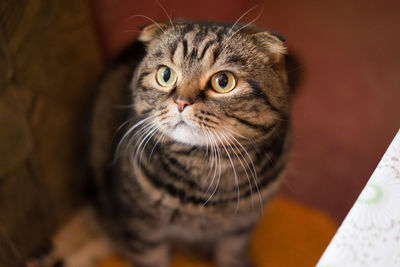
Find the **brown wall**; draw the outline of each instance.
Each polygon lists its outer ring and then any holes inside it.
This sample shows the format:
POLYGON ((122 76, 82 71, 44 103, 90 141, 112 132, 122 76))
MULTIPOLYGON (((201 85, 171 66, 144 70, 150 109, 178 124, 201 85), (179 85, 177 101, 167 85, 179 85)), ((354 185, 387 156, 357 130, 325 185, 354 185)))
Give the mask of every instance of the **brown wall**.
POLYGON ((83 199, 82 194, 86 178, 86 166, 83 154, 83 141, 82 120, 87 112, 87 104, 102 64, 94 33, 87 2, 78 0, 52 1, 26 1, 2 0, 0 4, 0 266, 17 266, 23 258, 33 253, 45 244, 46 239, 60 222, 62 222, 83 199))

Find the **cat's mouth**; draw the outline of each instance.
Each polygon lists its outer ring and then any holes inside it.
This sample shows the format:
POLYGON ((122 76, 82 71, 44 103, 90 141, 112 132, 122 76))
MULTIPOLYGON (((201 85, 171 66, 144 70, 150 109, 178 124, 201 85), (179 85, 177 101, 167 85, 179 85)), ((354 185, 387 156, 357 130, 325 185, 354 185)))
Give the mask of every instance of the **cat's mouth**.
POLYGON ((189 130, 196 130, 196 126, 192 124, 190 119, 186 118, 181 114, 179 114, 179 117, 178 117, 176 122, 172 127, 173 130, 175 130, 179 128, 181 128, 189 130))
POLYGON ((173 125, 172 125, 171 129, 169 133, 173 139, 179 142, 180 142, 193 145, 201 145, 205 142, 203 142, 204 137, 199 133, 199 129, 194 125, 193 125, 189 122, 185 121, 182 117, 180 120, 173 125))
POLYGON ((181 120, 180 121, 176 123, 173 127, 173 129, 175 129, 179 127, 185 126, 189 126, 185 121, 181 120))

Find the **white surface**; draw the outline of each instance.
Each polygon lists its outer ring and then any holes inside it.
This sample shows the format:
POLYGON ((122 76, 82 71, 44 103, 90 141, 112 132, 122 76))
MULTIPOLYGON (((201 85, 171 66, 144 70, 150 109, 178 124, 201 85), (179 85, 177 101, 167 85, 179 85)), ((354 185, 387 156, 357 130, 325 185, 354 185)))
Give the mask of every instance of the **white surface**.
POLYGON ((360 266, 383 267, 400 267, 400 131, 399 131, 363 190, 318 263, 316 267, 356 267, 360 266))

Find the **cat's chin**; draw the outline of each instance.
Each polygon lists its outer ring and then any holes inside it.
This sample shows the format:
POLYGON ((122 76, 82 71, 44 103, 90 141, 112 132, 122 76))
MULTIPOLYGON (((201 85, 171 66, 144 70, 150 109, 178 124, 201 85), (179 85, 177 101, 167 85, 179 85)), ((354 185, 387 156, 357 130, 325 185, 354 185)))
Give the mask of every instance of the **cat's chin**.
POLYGON ((169 134, 172 138, 173 139, 178 142, 190 145, 197 145, 199 146, 206 145, 206 141, 205 137, 200 131, 200 130, 188 125, 188 124, 184 123, 180 123, 174 127, 169 134))

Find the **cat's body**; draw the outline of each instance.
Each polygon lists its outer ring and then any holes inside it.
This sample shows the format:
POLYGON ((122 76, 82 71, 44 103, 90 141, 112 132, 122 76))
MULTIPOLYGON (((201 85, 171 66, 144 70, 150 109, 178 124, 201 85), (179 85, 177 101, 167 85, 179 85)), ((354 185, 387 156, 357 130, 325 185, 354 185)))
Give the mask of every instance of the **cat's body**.
POLYGON ((213 256, 219 267, 249 266, 247 248, 252 229, 262 212, 263 204, 279 183, 286 168, 290 139, 290 85, 283 42, 278 36, 250 25, 177 21, 170 24, 154 24, 143 29, 139 39, 120 55, 101 80, 93 112, 90 158, 96 187, 98 221, 90 209, 84 210, 56 236, 51 254, 43 258, 29 262, 27 266, 57 266, 62 258, 65 266, 91 267, 117 247, 135 267, 146 266, 159 267, 168 266, 170 248, 176 245, 213 256), (99 220, 113 241, 111 246, 105 234, 96 225, 99 220))
POLYGON ((283 43, 275 36, 252 26, 212 23, 176 22, 172 24, 151 25, 144 29, 138 42, 132 45, 106 74, 102 82, 93 117, 91 158, 98 187, 98 209, 105 226, 127 257, 137 266, 168 266, 170 244, 177 240, 190 243, 205 244, 214 251, 215 259, 219 266, 247 266, 246 250, 251 231, 261 213, 262 205, 276 186, 285 169, 288 155, 289 133, 289 88, 285 68, 283 43), (214 87, 226 89, 228 79, 233 77, 234 89, 227 91, 216 91, 214 87), (176 76, 175 83, 168 86, 172 74, 176 76), (128 104, 127 109, 118 109, 115 105, 128 104), (213 85, 210 80, 217 74, 213 85), (115 132, 125 122, 125 126, 115 132))

